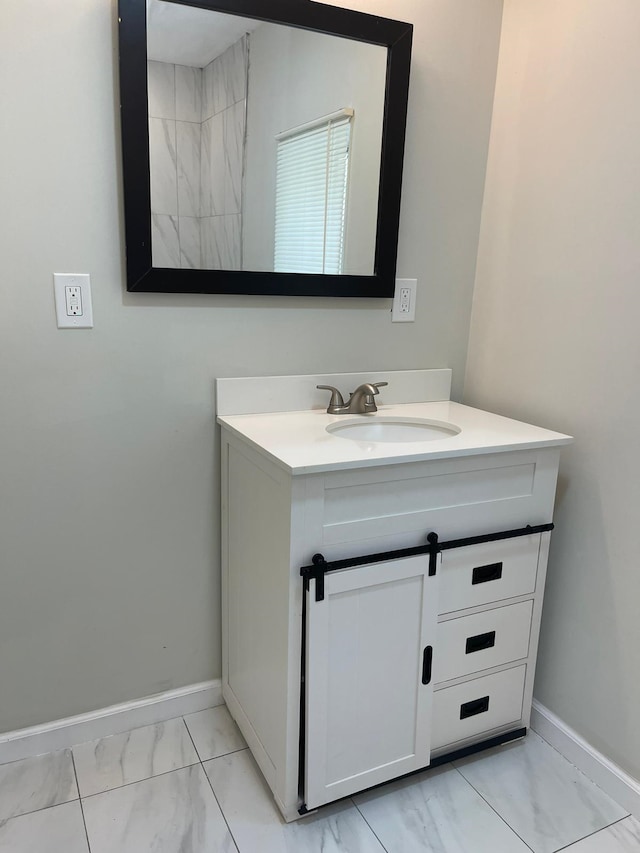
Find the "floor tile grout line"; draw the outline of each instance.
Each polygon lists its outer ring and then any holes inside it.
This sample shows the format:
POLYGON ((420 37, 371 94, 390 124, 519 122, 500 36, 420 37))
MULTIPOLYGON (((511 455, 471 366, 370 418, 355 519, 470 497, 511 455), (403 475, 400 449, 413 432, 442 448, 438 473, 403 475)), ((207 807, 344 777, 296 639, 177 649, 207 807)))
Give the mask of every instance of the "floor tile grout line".
POLYGON ((72 764, 79 796, 78 798, 87 844, 88 853, 91 853, 91 846, 88 833, 82 799, 80 795, 80 788, 78 775, 73 752, 73 747, 70 750, 72 764))
POLYGON ((67 806, 71 803, 76 803, 79 801, 79 797, 74 797, 73 800, 65 800, 61 803, 56 803, 36 809, 32 809, 27 812, 20 812, 20 814, 10 815, 0 819, 0 826, 3 826, 11 820, 16 820, 20 817, 25 817, 31 814, 38 814, 38 812, 45 812, 51 809, 56 809, 60 806, 67 806))
MULTIPOLYGON (((213 786, 204 766, 204 763, 201 758, 193 737, 185 718, 182 717, 184 724, 194 748, 200 760, 200 765, 220 811, 229 833, 238 852, 240 853, 240 848, 232 831, 227 818, 217 797, 213 788, 213 786)), ((230 755, 234 753, 226 753, 230 755)), ((214 759, 206 759, 209 760, 216 760, 214 759)))
POLYGON ((74 798, 57 803, 46 805, 39 808, 30 810, 26 812, 22 812, 18 814, 13 814, 0 820, 0 825, 1 825, 15 819, 29 815, 33 815, 46 810, 56 808, 60 806, 79 801, 79 797, 74 798))
POLYGON ((204 769, 203 761, 201 757, 192 734, 186 721, 185 716, 183 716, 182 720, 186 730, 189 738, 193 746, 199 762, 204 769))
POLYGON ((203 764, 222 758, 226 756, 235 754, 249 749, 248 745, 243 747, 219 754, 210 758, 201 759, 201 763, 203 764))
POLYGON ((497 816, 515 836, 519 838, 526 847, 534 853, 536 852, 520 835, 497 810, 469 780, 464 775, 458 767, 452 762, 452 767, 459 773, 461 777, 478 795, 497 816))
POLYGON ((389 852, 377 834, 360 809, 358 805, 353 798, 350 798, 350 801, 361 816, 365 823, 379 843, 382 849, 387 853, 389 852))
POLYGON ((158 774, 129 782, 104 790, 81 796, 80 800, 87 800, 99 796, 108 794, 113 791, 120 790, 123 788, 149 781, 173 773, 188 769, 201 763, 199 760, 198 761, 189 763, 181 767, 173 768, 158 774))
POLYGON ((570 843, 553 851, 553 853, 560 853, 563 851, 570 850, 572 846, 576 845, 589 838, 601 832, 603 832, 611 827, 628 819, 631 815, 629 814, 605 826, 577 839, 570 843))
POLYGON ((203 766, 202 768, 205 776, 219 809, 229 833, 238 853, 242 853, 241 849, 232 831, 226 815, 219 801, 212 784, 211 780, 203 766))
MULTIPOLYGON (((211 780, 208 775, 204 766, 202 759, 200 759, 200 765, 222 816, 229 833, 238 853, 241 853, 240 847, 232 831, 226 815, 219 801, 212 784, 211 780)), ((197 754, 199 755, 195 742, 184 717, 183 716, 183 721, 197 754)), ((207 759, 211 761, 216 759, 207 759)), ((234 753, 226 753, 230 755, 234 753)))

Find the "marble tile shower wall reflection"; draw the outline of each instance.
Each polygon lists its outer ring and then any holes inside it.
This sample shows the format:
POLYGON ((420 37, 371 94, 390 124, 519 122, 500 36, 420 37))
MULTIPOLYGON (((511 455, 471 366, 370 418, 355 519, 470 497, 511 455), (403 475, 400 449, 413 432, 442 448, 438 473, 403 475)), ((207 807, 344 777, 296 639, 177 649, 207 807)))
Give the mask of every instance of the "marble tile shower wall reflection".
POLYGON ((246 35, 203 69, 152 61, 148 62, 151 181, 152 240, 153 266, 184 268, 241 269, 242 260, 241 238, 242 226, 242 189, 247 81, 247 39, 246 35))
POLYGON ((242 257, 241 247, 242 185, 246 110, 248 37, 244 36, 203 69, 202 147, 201 168, 201 232, 202 262, 204 268, 241 269, 242 257))
POLYGON ((152 249, 154 266, 178 268, 200 267, 200 239, 199 235, 200 195, 201 107, 202 73, 201 69, 152 61, 148 63, 149 103, 149 138, 151 170, 152 249))

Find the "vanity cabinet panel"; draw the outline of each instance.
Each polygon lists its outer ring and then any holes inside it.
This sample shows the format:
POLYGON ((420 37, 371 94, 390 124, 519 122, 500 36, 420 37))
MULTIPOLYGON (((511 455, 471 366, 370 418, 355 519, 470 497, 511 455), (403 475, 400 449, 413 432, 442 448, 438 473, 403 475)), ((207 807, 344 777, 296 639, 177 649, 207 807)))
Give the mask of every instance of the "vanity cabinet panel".
POLYGON ((436 691, 434 695, 431 742, 432 750, 447 746, 453 749, 456 743, 484 733, 488 735, 498 728, 510 724, 517 724, 521 719, 523 711, 523 696, 527 666, 523 665, 436 691))
POLYGON ((439 683, 526 658, 528 654, 532 619, 533 601, 526 601, 516 604, 503 606, 479 613, 460 617, 439 623, 436 637, 434 663, 434 682, 439 683))
POLYGON ((323 503, 319 544, 326 548, 347 548, 372 538, 400 535, 408 538, 436 530, 442 540, 463 537, 477 531, 495 531, 521 527, 523 523, 540 524, 551 520, 560 450, 551 448, 447 459, 333 472, 319 478, 319 500, 323 503))
POLYGON ((224 700, 242 732, 269 785, 280 794, 280 804, 297 797, 297 780, 288 772, 285 757, 292 753, 298 728, 299 702, 294 700, 294 692, 299 693, 300 628, 302 595, 292 595, 297 591, 291 580, 292 545, 291 540, 292 508, 304 503, 296 495, 293 482, 261 455, 237 441, 228 440, 221 447, 222 493, 222 687, 224 700))
POLYGON ((306 669, 305 795, 307 808, 313 808, 421 768, 429 764, 432 696, 431 660, 437 624, 437 576, 428 576, 428 559, 420 556, 349 569, 325 575, 323 600, 316 601, 316 581, 311 578, 307 595, 306 669))
POLYGON ((439 612, 443 614, 533 593, 535 589, 541 538, 540 534, 467 546, 443 552, 441 565, 442 579, 440 593, 439 612))

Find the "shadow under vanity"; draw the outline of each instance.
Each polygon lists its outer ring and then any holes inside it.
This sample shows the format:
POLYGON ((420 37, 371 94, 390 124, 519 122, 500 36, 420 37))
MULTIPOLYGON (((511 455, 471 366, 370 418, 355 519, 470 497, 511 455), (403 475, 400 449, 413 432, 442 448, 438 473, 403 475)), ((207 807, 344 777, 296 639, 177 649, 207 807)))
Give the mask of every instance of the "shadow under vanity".
POLYGON ((528 728, 560 448, 572 438, 450 402, 450 370, 420 370, 381 373, 218 380, 218 420, 222 427, 223 695, 287 821, 320 806, 398 777, 525 735, 528 728), (345 416, 326 413, 326 392, 315 390, 318 383, 350 390, 363 383, 381 383, 377 412, 358 416, 363 422, 420 420, 457 428, 431 440, 383 441, 344 438, 335 428, 345 416))

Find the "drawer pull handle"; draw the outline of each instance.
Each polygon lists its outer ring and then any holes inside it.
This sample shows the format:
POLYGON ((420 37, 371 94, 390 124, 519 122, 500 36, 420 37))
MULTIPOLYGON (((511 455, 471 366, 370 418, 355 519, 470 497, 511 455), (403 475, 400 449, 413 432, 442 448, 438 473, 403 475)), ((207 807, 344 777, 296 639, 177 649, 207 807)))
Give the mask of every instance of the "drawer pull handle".
POLYGON ((477 567, 473 569, 472 578, 472 585, 483 583, 500 579, 502 577, 503 563, 499 562, 493 564, 477 567))
POLYGON ((477 635, 467 638, 466 643, 465 654, 469 654, 488 649, 495 646, 496 633, 495 630, 487 633, 477 635))
POLYGON ((489 705, 489 696, 486 696, 479 699, 470 701, 461 705, 460 710, 460 720, 488 711, 489 705))
POLYGON ((433 649, 431 645, 424 648, 423 656, 422 679, 422 685, 427 685, 430 683, 432 675, 432 667, 433 649))

